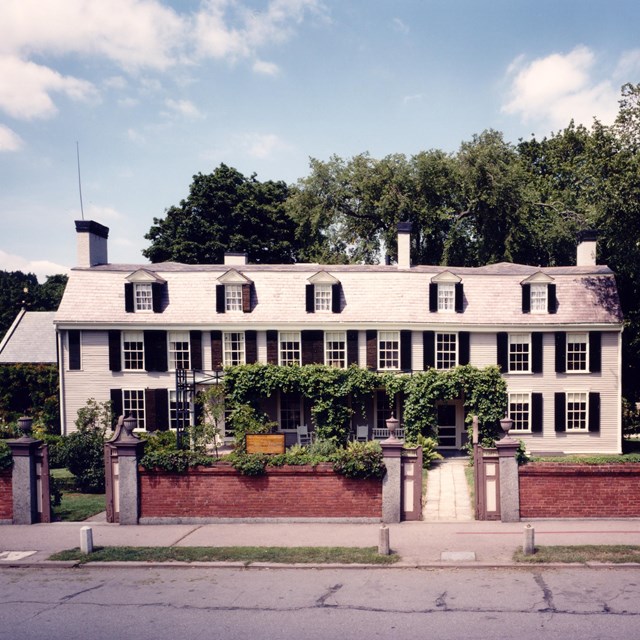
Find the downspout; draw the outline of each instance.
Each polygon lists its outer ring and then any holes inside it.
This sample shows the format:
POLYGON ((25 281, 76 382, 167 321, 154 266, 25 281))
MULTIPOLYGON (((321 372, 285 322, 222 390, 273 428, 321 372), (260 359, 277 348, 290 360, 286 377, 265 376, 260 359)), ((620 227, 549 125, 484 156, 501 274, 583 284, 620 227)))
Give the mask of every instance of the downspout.
POLYGON ((58 328, 56 328, 57 340, 58 360, 59 382, 60 423, 61 431, 61 435, 67 435, 66 420, 65 391, 64 365, 62 337, 62 334, 58 328))

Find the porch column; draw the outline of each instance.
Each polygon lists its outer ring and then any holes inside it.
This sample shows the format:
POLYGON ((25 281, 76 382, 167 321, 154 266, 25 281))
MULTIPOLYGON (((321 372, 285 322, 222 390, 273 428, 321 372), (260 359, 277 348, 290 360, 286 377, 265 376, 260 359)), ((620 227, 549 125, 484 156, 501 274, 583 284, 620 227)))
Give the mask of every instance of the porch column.
POLYGON ((13 524, 33 524, 38 522, 38 507, 36 461, 36 451, 43 442, 30 437, 32 422, 31 418, 23 417, 19 419, 18 424, 24 435, 20 439, 6 440, 13 457, 12 484, 13 510, 13 524))
POLYGON ((397 523, 401 521, 402 469, 402 453, 403 443, 394 435, 399 421, 392 416, 387 422, 390 437, 380 443, 382 447, 386 473, 383 479, 382 494, 382 521, 386 523, 397 523))

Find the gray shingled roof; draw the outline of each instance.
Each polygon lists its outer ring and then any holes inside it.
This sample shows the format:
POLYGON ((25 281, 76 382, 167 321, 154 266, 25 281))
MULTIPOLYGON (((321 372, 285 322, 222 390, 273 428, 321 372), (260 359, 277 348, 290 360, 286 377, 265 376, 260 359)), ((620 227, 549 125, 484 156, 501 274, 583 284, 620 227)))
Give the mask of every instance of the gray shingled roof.
POLYGON ((220 326, 275 328, 337 324, 363 329, 384 326, 406 328, 435 324, 461 328, 465 326, 550 326, 579 324, 592 325, 605 324, 620 325, 622 318, 614 275, 607 266, 542 268, 508 263, 501 263, 475 268, 465 267, 417 266, 406 269, 382 265, 329 265, 307 264, 281 265, 189 265, 170 262, 154 264, 105 265, 73 269, 55 320, 66 327, 163 326, 214 328, 220 326), (167 281, 162 313, 126 313, 124 298, 125 276, 141 268, 156 273, 167 281), (251 313, 216 313, 215 290, 218 278, 230 269, 235 269, 254 282, 251 313), (305 307, 305 288, 308 278, 321 270, 334 275, 342 285, 342 310, 341 314, 307 313, 305 307), (521 307, 521 281, 539 271, 547 274, 556 283, 558 306, 556 314, 523 314, 521 307), (464 313, 429 313, 428 294, 431 277, 448 270, 461 277, 464 288, 464 313))
POLYGON ((0 363, 4 364, 15 363, 48 363, 55 364, 57 360, 56 337, 54 322, 55 312, 28 312, 21 310, 0 344, 0 363))

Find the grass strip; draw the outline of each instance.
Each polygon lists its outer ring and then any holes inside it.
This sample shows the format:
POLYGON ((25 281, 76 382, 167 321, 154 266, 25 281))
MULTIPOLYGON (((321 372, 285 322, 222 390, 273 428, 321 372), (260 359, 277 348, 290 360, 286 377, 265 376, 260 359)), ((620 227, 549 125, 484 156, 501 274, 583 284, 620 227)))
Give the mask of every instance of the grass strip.
POLYGON ((89 494, 65 492, 62 496, 61 504, 53 508, 54 519, 61 521, 83 521, 92 516, 105 510, 105 494, 89 494))
POLYGON ((215 562, 226 561, 247 563, 262 562, 293 564, 355 564, 393 564, 400 559, 394 554, 387 556, 378 554, 377 547, 95 547, 92 554, 84 554, 77 548, 60 552, 50 556, 49 560, 76 561, 80 563, 95 562, 135 561, 142 562, 215 562))
POLYGON ((572 545, 568 546, 537 546, 533 555, 525 555, 519 548, 514 554, 514 562, 536 564, 549 563, 612 563, 616 564, 625 563, 640 563, 640 546, 632 545, 572 545))

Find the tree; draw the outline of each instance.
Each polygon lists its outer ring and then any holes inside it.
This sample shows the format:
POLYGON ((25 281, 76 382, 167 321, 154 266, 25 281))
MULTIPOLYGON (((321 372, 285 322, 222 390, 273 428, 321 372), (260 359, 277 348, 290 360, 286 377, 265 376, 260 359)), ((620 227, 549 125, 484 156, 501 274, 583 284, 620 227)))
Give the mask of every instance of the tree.
POLYGON ((192 264, 210 264, 223 262, 225 252, 246 252, 251 263, 291 263, 297 258, 298 246, 295 236, 295 225, 286 212, 284 204, 289 194, 289 187, 283 182, 259 182, 254 175, 247 178, 235 169, 222 164, 209 175, 197 174, 193 178, 188 197, 179 204, 168 209, 164 218, 154 218, 154 223, 145 237, 152 244, 142 253, 153 262, 174 261, 192 264))

